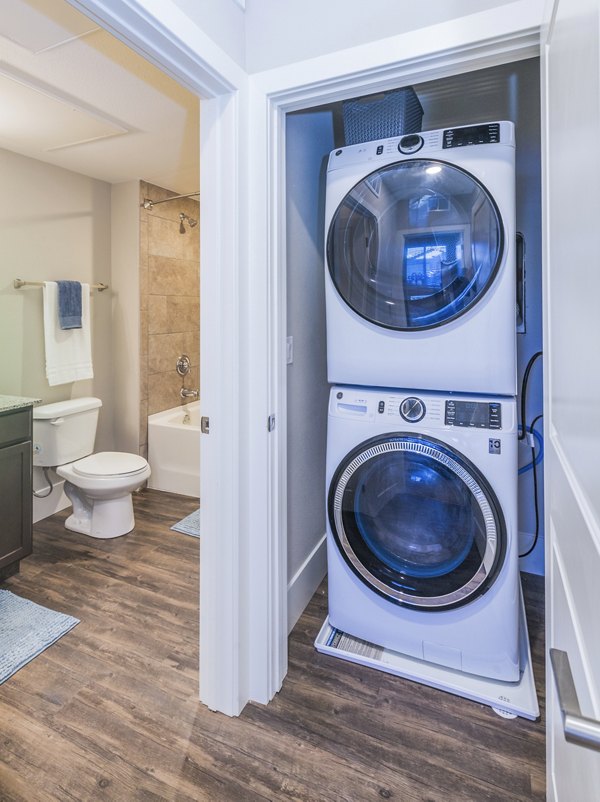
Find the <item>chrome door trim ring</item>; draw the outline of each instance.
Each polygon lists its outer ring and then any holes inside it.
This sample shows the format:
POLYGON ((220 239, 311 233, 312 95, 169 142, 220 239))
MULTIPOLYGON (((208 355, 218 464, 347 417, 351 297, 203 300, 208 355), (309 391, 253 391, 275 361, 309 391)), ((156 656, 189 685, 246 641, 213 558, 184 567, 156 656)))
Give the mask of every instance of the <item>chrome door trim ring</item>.
POLYGON ((329 275, 338 297, 357 315, 372 325, 392 331, 406 332, 410 333, 430 330, 447 325, 470 311, 478 305, 495 284, 502 266, 505 262, 507 256, 505 223, 495 198, 482 181, 473 174, 459 165, 439 158, 423 158, 422 155, 414 159, 403 159, 385 165, 364 176, 345 193, 330 219, 326 235, 325 252, 325 261, 329 275), (455 314, 436 323, 422 326, 402 327, 387 325, 382 322, 373 320, 350 304, 343 295, 334 276, 332 261, 330 257, 330 247, 332 227, 340 209, 350 193, 360 185, 384 170, 403 164, 418 161, 425 161, 453 168, 470 178, 475 184, 479 186, 495 211, 499 225, 498 253, 494 265, 484 289, 471 303, 455 314))
POLYGON ((458 460, 462 456, 448 445, 435 440, 410 433, 390 433, 365 442, 354 450, 355 455, 346 465, 343 471, 334 477, 335 490, 332 494, 333 481, 330 490, 329 507, 336 538, 341 547, 343 556, 356 574, 381 595, 397 603, 426 610, 454 607, 471 599, 492 576, 503 550, 502 533, 502 520, 498 521, 485 491, 471 473, 458 460), (349 481, 358 468, 370 459, 393 451, 420 453, 444 465, 466 484, 480 507, 486 528, 486 548, 478 570, 465 585, 449 594, 425 597, 415 596, 391 587, 372 574, 359 559, 353 549, 344 528, 342 509, 343 496, 349 481), (456 453, 457 459, 448 454, 448 449, 456 453))

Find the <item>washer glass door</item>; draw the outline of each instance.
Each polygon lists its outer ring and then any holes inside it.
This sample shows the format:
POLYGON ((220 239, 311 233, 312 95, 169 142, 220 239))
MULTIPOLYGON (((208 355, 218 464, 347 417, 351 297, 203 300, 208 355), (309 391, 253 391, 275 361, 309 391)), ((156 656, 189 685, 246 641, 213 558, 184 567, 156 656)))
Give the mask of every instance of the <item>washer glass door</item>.
POLYGON ((476 467, 460 453, 435 439, 410 434, 396 433, 370 439, 350 453, 339 467, 331 484, 329 497, 330 524, 339 550, 352 571, 366 584, 382 596, 401 605, 424 610, 448 609, 468 603, 488 588, 501 568, 506 548, 506 534, 503 516, 494 492, 476 467))
POLYGON ((358 315, 379 326, 402 331, 424 330, 446 324, 473 308, 492 285, 503 256, 503 226, 497 206, 483 185, 467 171, 438 160, 412 159, 389 165, 372 173, 353 187, 336 210, 328 232, 327 258, 330 275, 340 296, 358 315))

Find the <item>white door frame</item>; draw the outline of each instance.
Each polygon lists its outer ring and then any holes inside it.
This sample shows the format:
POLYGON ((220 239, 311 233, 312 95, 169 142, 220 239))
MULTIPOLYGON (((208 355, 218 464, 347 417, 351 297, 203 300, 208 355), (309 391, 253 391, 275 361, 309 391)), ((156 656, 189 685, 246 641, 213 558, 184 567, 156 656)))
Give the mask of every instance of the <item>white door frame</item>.
MULTIPOLYGON (((279 423, 269 445, 269 492, 265 552, 272 555, 265 584, 270 595, 264 605, 270 608, 272 659, 271 688, 277 690, 276 666, 280 672, 280 685, 287 669, 287 599, 288 585, 286 554, 287 528, 287 414, 286 317, 285 146, 285 117, 288 112, 311 108, 331 102, 538 56, 540 52, 540 10, 527 3, 516 3, 522 10, 509 20, 497 11, 481 15, 467 30, 454 22, 437 26, 434 37, 431 28, 323 57, 250 76, 254 115, 250 141, 250 158, 255 170, 250 182, 253 187, 255 204, 252 210, 252 229, 264 235, 250 252, 254 260, 250 272, 256 277, 266 264, 265 290, 268 300, 266 320, 255 322, 264 328, 263 358, 254 365, 254 379, 258 388, 267 386, 269 394, 263 414, 269 409, 279 423), (429 50, 431 41, 445 41, 449 46, 435 53, 429 50), (398 61, 397 53, 405 57, 398 61)), ((260 495, 260 484, 265 475, 258 473, 251 478, 255 500, 260 495)))
POLYGON ((597 175, 599 160, 596 147, 600 123, 597 100, 599 84, 598 22, 600 5, 598 0, 548 0, 542 37, 542 207, 544 283, 544 425, 546 568, 546 781, 548 802, 597 800, 600 783, 600 755, 592 745, 600 716, 600 643, 598 639, 597 612, 599 598, 597 573, 600 566, 600 521, 595 495, 598 431, 593 424, 600 391, 597 372, 588 368, 595 363, 597 335, 590 313, 598 284, 588 281, 585 267, 590 248, 594 246, 594 222, 599 203, 590 184, 579 181, 581 175, 597 175), (578 288, 585 282, 589 303, 581 305, 565 289, 567 283, 578 288), (567 173, 560 168, 571 137, 578 144, 567 173), (582 714, 561 710, 563 702, 572 705, 574 696, 582 714), (582 722, 590 738, 587 743, 572 737, 582 730, 582 722), (579 435, 578 422, 585 421, 585 438, 579 435), (584 236, 571 237, 576 225, 584 236), (576 114, 584 103, 581 117, 576 114))
POLYGON ((517 0, 508 15, 505 6, 465 18, 250 76, 231 60, 176 7, 164 0, 67 0, 202 98, 201 139, 202 384, 202 411, 211 418, 211 432, 202 442, 202 485, 200 699, 212 709, 236 716, 250 699, 267 703, 280 687, 287 670, 287 641, 285 317, 285 113, 332 101, 539 55, 539 10, 531 0, 517 0), (276 429, 267 432, 268 415, 275 414, 276 429), (444 43, 444 49, 432 49, 432 42, 444 43))
POLYGON ((243 96, 247 79, 245 72, 168 0, 67 0, 71 4, 201 98, 200 133, 201 166, 200 191, 202 210, 200 217, 201 263, 201 360, 202 414, 210 417, 210 435, 202 437, 201 460, 202 526, 200 580, 202 620, 200 630, 200 698, 209 708, 237 716, 249 698, 255 698, 260 690, 249 685, 249 644, 245 602, 247 583, 244 565, 239 556, 244 552, 240 523, 240 502, 244 464, 240 438, 240 356, 241 318, 239 284, 243 243, 241 233, 246 228, 242 153, 246 111, 243 96))

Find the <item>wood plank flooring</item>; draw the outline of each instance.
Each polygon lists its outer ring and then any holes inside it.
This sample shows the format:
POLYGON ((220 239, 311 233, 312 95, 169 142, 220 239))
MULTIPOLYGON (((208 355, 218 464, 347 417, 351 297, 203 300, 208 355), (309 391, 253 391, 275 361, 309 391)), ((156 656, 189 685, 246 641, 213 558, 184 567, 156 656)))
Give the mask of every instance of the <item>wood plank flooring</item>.
MULTIPOLYGON (((252 802, 256 800, 336 801, 359 802, 387 799, 405 802, 471 802, 545 799, 544 721, 502 720, 488 707, 315 652, 313 642, 326 614, 326 587, 323 583, 290 638, 289 672, 280 693, 267 707, 251 703, 236 720, 209 711, 198 703, 198 539, 170 531, 171 525, 197 508, 196 500, 147 490, 135 496, 136 530, 124 538, 101 542, 63 529, 64 512, 35 525, 34 555, 21 563, 21 573, 5 581, 1 587, 81 619, 78 626, 0 687, 0 801, 9 802, 108 800, 252 802)), ((544 711, 543 581, 526 574, 524 584, 540 704, 544 711)))

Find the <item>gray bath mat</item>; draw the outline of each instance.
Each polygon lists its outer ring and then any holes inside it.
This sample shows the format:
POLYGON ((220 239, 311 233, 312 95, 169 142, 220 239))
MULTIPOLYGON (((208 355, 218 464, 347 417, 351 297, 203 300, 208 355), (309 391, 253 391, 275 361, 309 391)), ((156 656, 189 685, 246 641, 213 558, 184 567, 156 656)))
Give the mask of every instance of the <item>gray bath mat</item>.
POLYGON ((196 537, 200 537, 200 508, 171 527, 172 530, 196 537))
POLYGON ((11 676, 79 623, 78 619, 49 609, 22 598, 6 590, 0 590, 0 685, 11 676))

